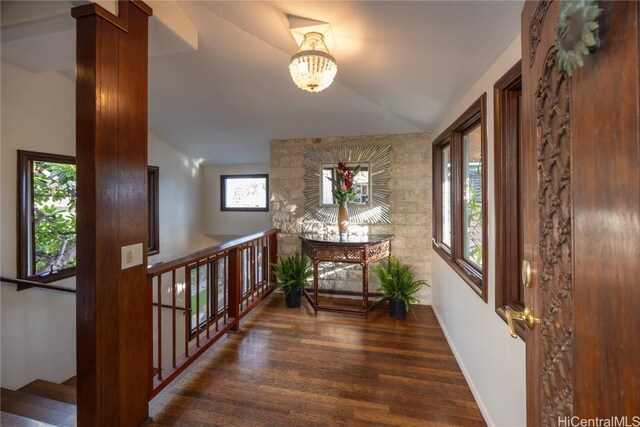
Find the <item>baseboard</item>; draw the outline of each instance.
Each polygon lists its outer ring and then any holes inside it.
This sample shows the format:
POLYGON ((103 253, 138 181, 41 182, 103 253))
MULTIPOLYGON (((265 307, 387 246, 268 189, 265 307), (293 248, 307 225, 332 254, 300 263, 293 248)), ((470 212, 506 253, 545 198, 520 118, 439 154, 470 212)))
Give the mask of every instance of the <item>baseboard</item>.
POLYGON ((471 377, 463 361, 444 324, 435 306, 431 305, 441 328, 458 364, 465 378, 483 416, 488 426, 495 426, 495 425, 471 377))

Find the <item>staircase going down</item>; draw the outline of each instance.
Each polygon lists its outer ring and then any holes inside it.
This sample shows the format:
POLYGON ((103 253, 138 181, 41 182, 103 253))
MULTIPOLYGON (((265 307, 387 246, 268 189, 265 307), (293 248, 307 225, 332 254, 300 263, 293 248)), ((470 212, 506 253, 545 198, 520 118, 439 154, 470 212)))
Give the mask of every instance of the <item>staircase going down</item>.
POLYGON ((76 426, 76 377, 73 377, 60 384, 38 379, 15 391, 4 388, 0 389, 0 424, 4 427, 36 427, 59 426, 65 427, 76 426))

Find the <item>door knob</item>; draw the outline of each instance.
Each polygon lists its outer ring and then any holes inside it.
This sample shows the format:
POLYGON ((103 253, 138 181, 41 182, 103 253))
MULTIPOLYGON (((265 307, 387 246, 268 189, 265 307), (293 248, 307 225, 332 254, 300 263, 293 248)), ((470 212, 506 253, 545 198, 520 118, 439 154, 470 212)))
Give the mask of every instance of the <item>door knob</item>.
POLYGON ((508 308, 505 312, 511 337, 515 338, 519 337, 518 336, 515 331, 514 320, 521 321, 531 330, 535 325, 540 323, 540 319, 536 317, 531 308, 525 307, 523 311, 513 311, 508 308))

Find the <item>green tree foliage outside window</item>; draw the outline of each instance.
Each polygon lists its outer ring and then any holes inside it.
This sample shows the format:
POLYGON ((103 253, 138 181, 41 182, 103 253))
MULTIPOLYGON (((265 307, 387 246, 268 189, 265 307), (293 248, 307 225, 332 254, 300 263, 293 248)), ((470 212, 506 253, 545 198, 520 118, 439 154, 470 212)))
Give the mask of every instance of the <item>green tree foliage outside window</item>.
POLYGON ((75 164, 33 161, 33 222, 34 244, 34 274, 43 275, 76 266, 76 168, 75 164))
MULTIPOLYGON (((75 275, 77 248, 76 234, 77 176, 75 157, 18 150, 19 177, 18 232, 18 274, 20 278, 48 282, 75 275)), ((159 253, 159 214, 158 167, 148 166, 148 180, 149 240, 148 247, 149 253, 159 253)))
POLYGON ((482 266, 483 257, 482 250, 482 206, 481 199, 477 193, 476 189, 469 179, 466 188, 466 195, 465 199, 466 209, 466 235, 468 240, 466 244, 469 258, 478 265, 482 266))
MULTIPOLYGON (((191 333, 194 334, 196 330, 196 326, 205 324, 208 311, 211 320, 215 316, 214 309, 214 294, 216 285, 213 281, 213 277, 207 277, 207 265, 201 265, 198 267, 191 267, 189 272, 190 276, 191 289, 190 304, 188 307, 191 309, 190 328, 191 333), (211 285, 207 285, 207 279, 211 280, 211 285), (199 283, 197 269, 199 269, 199 283), (207 311, 207 304, 210 308, 207 311)), ((225 263, 223 259, 218 259, 210 264, 209 274, 212 275, 215 267, 214 263, 218 262, 217 279, 217 304, 219 315, 223 312, 226 306, 224 289, 225 285, 225 263)))

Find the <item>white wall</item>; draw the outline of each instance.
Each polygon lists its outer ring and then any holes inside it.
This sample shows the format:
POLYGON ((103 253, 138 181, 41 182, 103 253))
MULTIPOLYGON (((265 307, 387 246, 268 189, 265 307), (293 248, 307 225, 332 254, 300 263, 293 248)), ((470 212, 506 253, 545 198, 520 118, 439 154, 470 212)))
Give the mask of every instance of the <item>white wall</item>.
POLYGON ((222 236, 240 236, 270 228, 270 212, 232 212, 220 210, 220 175, 241 174, 269 174, 271 168, 267 162, 263 164, 227 165, 209 165, 201 167, 203 176, 202 195, 204 206, 204 232, 208 235, 216 236, 223 240, 222 236))
POLYGON ((445 333, 489 425, 503 426, 522 426, 526 425, 525 345, 521 339, 514 340, 509 336, 506 323, 495 313, 495 214, 494 173, 493 84, 521 58, 521 40, 518 36, 440 124, 433 135, 438 136, 483 93, 487 92, 487 158, 485 164, 488 177, 488 222, 489 254, 488 303, 484 302, 437 254, 432 257, 432 304, 445 333))
MULTIPOLYGON (((33 74, 2 62, 1 67, 1 141, 2 163, 1 202, 2 216, 1 271, 3 276, 16 277, 17 266, 16 235, 17 189, 17 148, 22 149, 68 155, 75 155, 75 97, 74 84, 58 73, 33 74)), ((75 295, 39 290, 16 291, 15 285, 2 284, 0 293, 1 303, 1 383, 3 387, 13 388, 21 386, 35 378, 43 378, 59 382, 75 375, 75 295)), ((75 287, 75 279, 71 278, 54 283, 61 286, 75 287)))
POLYGON ((148 156, 148 164, 159 167, 159 211, 160 233, 160 253, 149 258, 149 265, 161 261, 166 261, 216 243, 202 234, 201 205, 200 197, 202 178, 202 169, 197 162, 174 148, 166 142, 150 132, 148 136, 149 151, 148 156))
MULTIPOLYGON (((1 167, 0 228, 2 236, 0 270, 3 276, 16 277, 17 150, 22 149, 56 154, 75 155, 75 84, 56 72, 33 74, 2 61, 1 68, 1 167)), ((75 375, 75 295, 35 289, 17 292, 15 285, 3 283, 0 288, 1 324, 1 387, 16 389, 37 378, 60 382, 75 375)), ((160 205, 160 254, 149 258, 150 263, 166 260, 215 243, 202 234, 200 194, 201 171, 197 163, 156 136, 149 133, 149 164, 160 167, 159 197, 160 205)), ((75 287, 75 277, 55 282, 59 286, 75 287)))

